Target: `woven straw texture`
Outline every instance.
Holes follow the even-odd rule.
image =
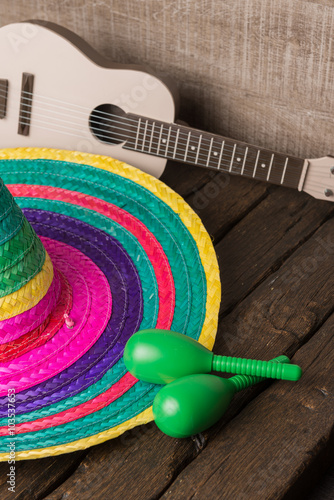
[[[13,237],[8,241],[0,245],[0,267],[2,273],[19,262],[31,249],[35,241],[36,235],[32,228],[25,219],[21,228],[19,232]]]
[[[24,312],[33,307],[45,296],[53,280],[53,268],[51,260],[47,253],[45,253],[45,260],[41,270],[36,276],[27,282],[18,290],[0,298],[0,321],[5,320]]]
[[[8,460],[7,445],[14,437],[9,435],[6,415],[8,387],[16,389],[16,424],[15,435],[16,459],[38,458],[83,449],[119,435],[129,429],[152,420],[152,401],[160,386],[140,382],[126,372],[122,357],[125,342],[138,329],[151,327],[172,329],[192,336],[211,349],[215,339],[220,299],[220,282],[217,262],[211,241],[200,220],[180,196],[156,179],[123,163],[110,158],[73,152],[42,149],[0,150],[0,175],[15,198],[16,204],[7,196],[7,204],[11,210],[0,207],[0,216],[6,223],[7,246],[13,245],[5,265],[10,269],[20,262],[29,282],[3,298],[15,294],[25,297],[24,287],[28,285],[35,291],[26,297],[26,309],[17,308],[0,322],[1,359],[0,410],[0,460]],[[41,270],[34,275],[25,258],[32,246],[33,238],[25,216],[46,248],[45,262]],[[55,304],[39,324],[35,324],[39,304],[53,297]],[[41,286],[32,285],[49,261],[49,282],[45,281],[43,291],[35,301]],[[64,313],[70,314],[75,326],[69,329],[64,322]],[[21,248],[12,242],[16,235],[25,233]],[[25,333],[17,337],[15,330],[20,323],[26,327]],[[56,286],[58,273],[61,291],[58,296]]]
[[[45,296],[33,307],[24,312],[6,320],[0,321],[0,344],[6,343],[14,340],[30,332],[44,322],[55,306],[59,296],[60,291],[59,278],[57,278],[58,274],[56,273],[48,290]]]
[[[56,271],[55,275],[56,281],[56,289],[54,295],[55,300],[51,302],[53,306],[49,315],[46,315],[46,319],[36,328],[15,340],[7,343],[0,346],[0,361],[9,361],[44,344],[52,338],[59,330],[63,325],[65,320],[64,315],[69,313],[72,307],[72,289],[64,275],[60,271]]]

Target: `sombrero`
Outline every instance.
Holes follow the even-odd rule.
[[[21,148],[0,150],[0,340],[0,461],[8,461],[9,447],[15,448],[15,460],[46,457],[83,449],[120,435],[127,430],[153,419],[151,407],[159,386],[138,381],[126,371],[122,356],[125,344],[132,334],[143,328],[168,329],[185,333],[212,350],[216,333],[220,296],[220,286],[218,266],[211,240],[199,218],[178,194],[156,179],[126,164],[108,157],[59,150]]]

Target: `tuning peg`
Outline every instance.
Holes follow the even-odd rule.
[[[224,415],[235,393],[263,380],[262,378],[239,375],[226,379],[210,374],[193,374],[178,379],[163,387],[156,395],[153,404],[153,413],[155,421],[160,430],[171,437],[184,438],[197,434],[209,428]],[[281,356],[272,360],[273,364],[289,363],[289,358]]]
[[[299,366],[238,358],[225,356],[215,355],[201,344],[188,336],[167,330],[147,329],[138,332],[131,336],[125,347],[123,358],[128,371],[137,378],[143,381],[160,384],[166,384],[186,375],[216,371],[296,381],[301,377],[302,372]]]

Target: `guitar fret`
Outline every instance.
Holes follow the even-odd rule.
[[[217,140],[219,139],[215,136],[213,136],[213,139],[211,151],[210,155],[209,168],[213,168],[216,169],[218,165],[219,154],[221,146],[221,140]]]
[[[270,162],[267,176],[266,180],[269,181],[270,176],[273,163],[274,157],[274,153],[273,155],[272,153]]]
[[[191,132],[189,132],[188,135],[186,146],[185,154],[184,157],[184,161],[186,161],[186,159],[188,152],[189,144],[190,140]]]
[[[148,121],[147,119],[146,121],[144,131],[143,138],[142,147],[142,151],[144,151],[146,136]]]
[[[179,135],[180,131],[180,129],[178,128],[176,136],[174,150],[173,155],[173,159],[175,159],[177,146],[178,142]]]
[[[235,142],[233,149],[232,156],[229,169],[230,173],[232,170],[233,162],[234,160],[235,152],[237,144]]]
[[[163,124],[161,124],[159,136],[157,150],[157,154],[160,154],[161,138],[162,138]]]
[[[128,138],[123,147],[128,149],[196,165],[210,168],[263,181],[268,181],[273,184],[282,185],[290,187],[298,187],[303,168],[304,160],[295,157],[283,155],[270,150],[259,148],[212,134],[171,123],[167,123],[135,115],[128,115],[133,117],[133,124],[129,129]]]
[[[150,154],[151,150],[153,137],[154,131],[155,122],[153,122],[151,132],[151,136],[149,144],[148,151]]]
[[[196,165],[198,163],[198,159],[200,150],[200,147],[202,139],[202,135],[201,133],[199,140],[199,142],[197,148],[197,152],[195,161]]]
[[[288,162],[288,156],[285,161],[284,167],[281,180],[281,184],[283,184],[286,171]]]
[[[255,165],[253,173],[253,176],[254,178],[256,173],[258,161],[260,153],[260,151],[259,149],[257,153]]]
[[[223,150],[224,150],[225,140],[223,140],[220,153],[218,163],[218,167],[216,168],[220,169],[221,162],[222,158]]]
[[[241,175],[243,175],[245,166],[245,164],[248,152],[248,147],[246,147],[244,157],[241,171]]]
[[[163,124],[162,136],[161,141],[161,148],[162,150],[160,154],[163,156],[166,156],[166,146],[167,141],[166,137],[167,133],[166,134],[165,128],[166,124]],[[165,149],[162,148],[164,148],[165,146]]]
[[[210,143],[208,155],[206,165],[208,167],[210,159],[212,147],[213,142],[213,138],[212,136]]]
[[[137,131],[135,143],[135,148],[136,150],[138,146],[139,134],[141,123],[141,118],[139,118],[138,122],[138,126]]]

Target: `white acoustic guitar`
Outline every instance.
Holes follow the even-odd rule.
[[[176,104],[175,95],[169,83],[164,82],[145,68],[113,64],[103,58],[80,38],[68,30],[43,20],[8,25],[0,29],[0,147],[45,147],[84,151],[106,155],[119,159],[159,177],[163,172],[167,159],[252,178],[305,191],[316,198],[334,201],[334,159],[329,156],[318,159],[302,159],[268,150],[175,123]]]

